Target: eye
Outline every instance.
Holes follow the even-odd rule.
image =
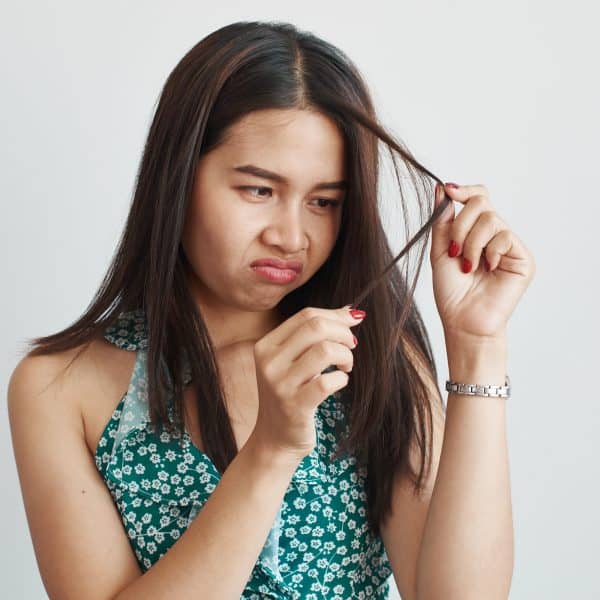
[[[272,188],[264,186],[241,186],[239,189],[251,192],[253,190],[265,191],[268,192],[268,196],[262,195],[259,193],[255,194],[250,192],[250,195],[255,197],[262,198],[269,197],[272,192]],[[323,206],[322,205],[318,207],[324,209],[330,207],[333,209],[341,204],[341,200],[339,200],[328,198],[317,198],[315,201],[319,203],[328,203]]]
[[[266,190],[270,192],[268,193],[272,192],[272,189],[268,187],[256,186],[243,186],[239,189],[246,190]],[[258,195],[257,197],[264,197],[266,196],[262,196]],[[257,196],[254,194],[250,194],[255,196]]]
[[[331,206],[331,208],[335,208],[341,204],[341,201],[327,198],[317,198],[316,201],[319,202],[324,202],[329,204],[325,206],[320,206],[320,208],[327,208],[327,206]]]

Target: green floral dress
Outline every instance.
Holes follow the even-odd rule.
[[[242,600],[256,600],[266,598],[315,600],[319,599],[388,598],[391,568],[381,537],[373,535],[366,518],[366,475],[353,456],[332,460],[331,456],[336,447],[335,423],[345,415],[338,393],[328,397],[317,409],[315,421],[317,443],[313,451],[300,462],[289,484],[279,511],[242,595]],[[146,371],[147,351],[146,321],[144,313],[139,310],[121,313],[117,322],[106,330],[104,338],[121,348],[136,352],[136,361],[127,391],[115,408],[95,451],[95,463],[105,481],[120,514],[132,548],[143,572],[149,569],[185,532],[219,482],[221,475],[209,457],[195,446],[186,430],[182,440],[164,430],[156,431],[149,419]],[[185,376],[189,382],[189,368]]]

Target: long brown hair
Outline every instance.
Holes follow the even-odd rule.
[[[30,356],[57,352],[83,345],[73,360],[123,312],[142,308],[147,317],[149,410],[151,422],[183,433],[183,360],[189,361],[205,451],[222,474],[238,452],[225,403],[213,347],[203,320],[186,284],[187,262],[180,243],[197,161],[224,140],[230,126],[251,111],[263,109],[314,109],[334,120],[344,137],[349,185],[339,236],[328,259],[310,280],[284,297],[277,308],[286,319],[307,306],[335,308],[350,304],[366,310],[369,318],[355,332],[359,340],[352,374],[343,394],[347,399],[349,434],[341,440],[339,452],[352,452],[367,469],[368,519],[375,534],[391,508],[392,481],[398,472],[408,475],[418,493],[431,466],[432,415],[431,392],[415,368],[414,356],[419,355],[437,387],[437,373],[428,335],[413,297],[432,223],[445,210],[449,197],[432,214],[433,180],[443,183],[415,160],[409,151],[378,123],[367,86],[352,61],[333,45],[286,22],[236,22],[214,31],[191,48],[172,71],[163,88],[142,155],[129,214],[117,250],[93,300],[79,320],[58,333],[29,340]],[[408,209],[400,179],[409,179],[416,193],[423,225],[399,254],[393,258],[380,218],[378,203],[379,140],[388,147],[400,192],[402,213],[408,238]],[[412,284],[395,263],[419,242],[421,246]],[[420,452],[420,466],[415,470],[408,458],[412,443]],[[168,396],[173,403],[175,420],[169,421]],[[435,401],[444,406],[439,391]],[[393,153],[401,156],[400,168]]]

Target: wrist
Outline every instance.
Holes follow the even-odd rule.
[[[476,338],[459,334],[452,334],[446,333],[446,343],[449,379],[456,382],[481,384],[504,385],[507,372],[507,345],[506,336],[490,338]]]
[[[252,432],[247,441],[245,447],[252,457],[254,462],[269,470],[278,470],[294,472],[304,457],[293,452],[274,448],[263,442],[255,432]]]

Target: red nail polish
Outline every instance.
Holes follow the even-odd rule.
[[[448,254],[450,257],[454,257],[458,255],[459,249],[459,245],[453,240],[451,240],[450,245],[448,250]]]
[[[448,182],[444,185],[450,188],[457,189],[460,187],[458,184],[450,182]]]
[[[484,256],[484,263],[486,271],[489,271],[490,269],[490,265],[488,260]]]
[[[354,345],[356,346],[358,344],[358,340],[357,340],[356,336],[353,335]]]
[[[361,319],[365,317],[366,316],[366,312],[358,309],[353,309],[349,311],[353,318],[357,319]]]
[[[466,273],[470,272],[472,268],[472,264],[471,261],[466,258],[463,258],[462,269],[463,272]]]

